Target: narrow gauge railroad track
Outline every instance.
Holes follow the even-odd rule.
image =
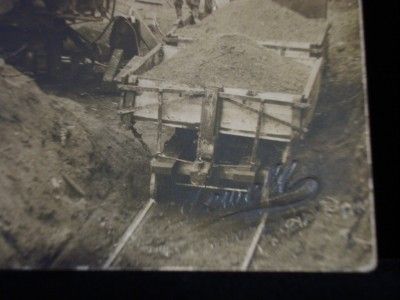
[[[218,210],[214,211],[203,204],[212,198],[221,202],[224,197],[213,197],[213,191],[203,190],[197,191],[189,190],[181,190],[173,202],[165,202],[157,204],[151,198],[138,214],[111,252],[109,258],[103,265],[103,269],[126,266],[142,269],[165,270],[188,270],[208,268],[234,269],[244,271],[251,269],[252,261],[256,254],[259,242],[263,235],[270,214],[273,219],[276,215],[296,213],[298,209],[307,208],[316,192],[318,187],[315,180],[307,178],[294,183],[295,189],[279,195],[272,196],[267,203],[260,203],[237,209],[230,213],[224,213]],[[283,173],[286,177],[285,186],[291,174]],[[226,261],[224,257],[224,253],[231,257]],[[294,168],[289,166],[289,170],[293,172]],[[259,223],[257,227],[249,226]],[[227,202],[230,197],[225,197]],[[282,180],[276,181],[282,184]],[[283,205],[277,205],[278,201]]]

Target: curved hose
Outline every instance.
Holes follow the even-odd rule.
[[[217,217],[218,219],[223,218],[230,217],[239,214],[249,212],[266,212],[270,215],[274,215],[286,213],[293,213],[302,208],[309,206],[313,200],[315,200],[319,189],[319,185],[318,181],[314,178],[306,178],[300,180],[293,184],[289,192],[278,195],[269,199],[268,203],[260,203],[237,211],[231,212],[221,215]]]

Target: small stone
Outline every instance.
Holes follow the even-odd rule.
[[[52,178],[51,179],[51,183],[54,189],[59,189],[61,186],[62,181],[54,177]]]
[[[344,51],[346,48],[346,44],[343,42],[338,42],[336,46],[337,51],[340,52]]]
[[[345,219],[346,219],[353,215],[353,210],[351,204],[347,202],[345,202],[340,206],[340,210],[342,218]]]
[[[275,247],[276,246],[279,244],[279,240],[276,238],[272,238],[270,242],[271,242],[271,245]]]

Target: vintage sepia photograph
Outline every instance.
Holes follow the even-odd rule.
[[[297,272],[368,272],[376,269],[377,257],[363,18],[361,0],[0,0],[0,270],[103,270]]]

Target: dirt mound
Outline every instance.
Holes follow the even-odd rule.
[[[275,40],[306,42],[315,42],[318,38],[326,23],[324,20],[308,19],[293,11],[270,0],[237,0],[217,11],[211,16],[204,19],[200,25],[192,26],[188,26],[178,30],[177,35],[198,38],[206,35],[217,34],[236,33],[243,34],[258,40],[266,40],[270,39]]]
[[[225,35],[225,36],[209,38],[195,43],[189,46],[164,63],[159,65],[146,73],[146,77],[171,81],[172,77],[174,82],[198,86],[215,85],[220,86],[252,89],[256,90],[273,92],[302,93],[309,74],[309,67],[289,58],[283,57],[272,51],[259,46],[249,38],[238,35]]]
[[[133,200],[144,198],[142,187],[147,180],[145,154],[140,144],[131,137],[118,131],[87,115],[81,106],[67,99],[52,97],[43,93],[31,79],[0,61],[0,157],[0,268],[31,267],[51,267],[54,261],[64,252],[65,248],[79,237],[82,244],[76,247],[84,254],[75,252],[75,256],[88,256],[85,262],[92,263],[110,249],[112,244],[125,228],[130,219],[128,212],[138,206],[139,202]],[[88,222],[92,224],[90,231],[84,232]],[[78,265],[80,260],[73,258]],[[92,216],[100,217],[96,221]]]

